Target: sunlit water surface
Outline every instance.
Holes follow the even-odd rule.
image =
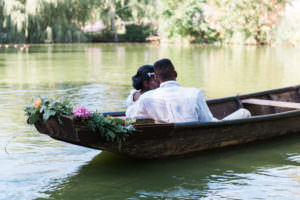
[[[0,199],[8,199],[25,200],[38,198],[47,199],[245,199],[300,199],[300,136],[291,136],[287,138],[211,152],[202,153],[196,156],[182,159],[157,161],[143,161],[124,158],[108,153],[59,142],[37,132],[35,128],[26,124],[23,109],[36,95],[47,95],[58,100],[68,100],[75,104],[81,104],[93,110],[104,111],[117,111],[125,109],[125,99],[131,88],[131,77],[139,66],[152,63],[158,59],[166,57],[173,61],[178,72],[178,82],[184,86],[201,88],[208,98],[220,97],[299,84],[300,82],[299,49],[286,47],[250,47],[238,46],[230,47],[192,46],[182,47],[170,45],[162,46],[139,44],[72,44],[68,45],[32,45],[29,49],[22,52],[14,48],[0,49]]]

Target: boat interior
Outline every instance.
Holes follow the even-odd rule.
[[[241,108],[245,108],[249,110],[252,116],[272,114],[280,113],[288,111],[296,110],[300,110],[300,87],[292,87],[290,88],[286,88],[256,93],[251,94],[232,97],[217,99],[209,100],[208,103],[211,111],[216,118],[221,119],[225,117],[235,111]]]
[[[284,88],[265,91],[243,95],[240,95],[222,98],[208,100],[207,102],[210,109],[214,117],[218,119],[222,119],[232,113],[241,108],[245,108],[249,110],[252,116],[266,115],[271,114],[276,114],[289,111],[296,110],[300,110],[300,85],[296,86]],[[137,119],[136,124],[149,124],[158,123],[151,119]],[[110,115],[114,117],[125,117],[125,112],[114,112],[112,113],[104,113],[104,115]]]

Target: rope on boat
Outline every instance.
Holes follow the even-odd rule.
[[[9,143],[15,139],[20,135],[22,134],[24,130],[19,131],[17,134],[16,134],[10,137],[7,141],[4,146],[4,150],[6,154],[10,154],[9,153],[7,149]]]

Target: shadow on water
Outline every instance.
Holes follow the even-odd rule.
[[[67,53],[65,54],[72,53],[82,53],[85,51],[83,43],[82,45],[68,45],[64,44],[48,45],[40,45],[36,44],[34,45],[30,45],[30,48],[23,52],[20,51],[19,48],[15,48],[11,47],[7,49],[0,49],[0,53],[11,54],[15,54],[16,52],[27,53],[31,53],[29,54],[35,53],[39,53],[37,54],[43,53],[47,53],[51,52],[52,54],[59,53]],[[18,46],[21,47],[21,46],[22,45]]]
[[[86,165],[81,168],[75,175],[69,178],[52,191],[46,192],[50,199],[175,199],[194,199],[215,197],[211,188],[211,184],[228,184],[239,185],[236,187],[242,187],[243,183],[243,179],[247,182],[253,182],[257,189],[258,182],[262,180],[253,178],[253,176],[266,175],[269,169],[275,169],[287,166],[300,166],[299,150],[300,142],[300,135],[295,135],[285,138],[281,138],[269,141],[221,150],[205,152],[193,157],[179,159],[150,161],[148,160],[138,160],[121,157],[112,153],[102,152]],[[269,176],[277,176],[275,173]],[[291,158],[297,156],[296,160]]]
[[[57,90],[73,88],[80,87],[86,85],[96,84],[101,85],[109,85],[109,87],[122,88],[124,88],[129,91],[130,90],[132,89],[132,86],[128,84],[110,84],[103,82],[95,81],[91,81],[87,83],[82,81],[72,82],[65,81],[65,82],[44,83],[38,84],[30,84],[26,83],[22,84],[14,83],[9,84],[0,82],[0,87],[4,87],[14,89],[22,89],[26,90],[35,89],[57,89]],[[1,68],[1,63],[0,66]]]
[[[104,44],[97,45],[90,43],[83,43],[81,44],[75,44],[77,45],[71,44],[65,44],[45,45],[38,45],[40,44],[31,45],[25,52],[21,52],[21,53],[40,54],[44,53],[59,54],[63,53],[65,54],[84,53],[86,50],[86,48],[102,48],[100,47]],[[115,53],[116,49],[116,45],[113,43],[108,43],[104,45],[108,47],[102,51],[104,52],[109,53]],[[11,47],[7,49],[1,49],[0,47],[0,53],[11,54],[15,54],[16,52],[20,52],[19,48],[15,48]],[[127,46],[126,43],[125,46]]]

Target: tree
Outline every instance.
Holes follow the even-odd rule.
[[[214,8],[218,13],[213,21],[216,21],[221,28],[225,39],[229,40],[239,34],[243,36],[239,39],[242,41],[253,41],[258,44],[262,44],[267,43],[271,41],[272,32],[274,27],[273,26],[277,23],[286,4],[288,0],[250,0],[252,1],[244,0],[224,0],[220,1],[216,0],[208,0],[208,4]]]
[[[197,41],[202,43],[206,43],[213,42],[218,40],[219,34],[214,28],[210,27],[205,17],[203,8],[205,7],[206,0],[196,0],[184,1],[180,0],[174,1],[170,0],[166,0],[164,3],[164,8],[162,12],[163,16],[163,20],[165,24],[164,30],[167,34],[167,38],[188,38],[192,41]]]

